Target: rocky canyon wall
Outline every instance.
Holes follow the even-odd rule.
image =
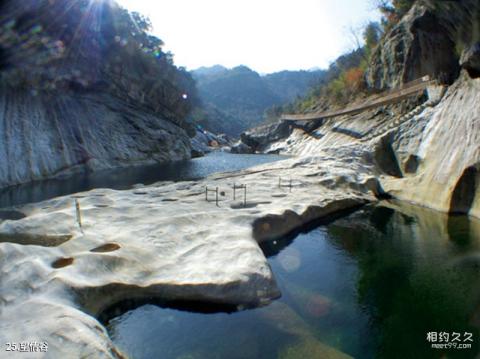
[[[190,157],[190,140],[185,131],[174,124],[144,110],[129,106],[122,101],[107,94],[66,94],[36,95],[26,92],[2,87],[0,93],[0,187],[88,170],[96,170],[114,167],[185,159]]]
[[[382,187],[379,192],[420,205],[451,213],[467,213],[480,219],[480,106],[480,49],[478,39],[479,9],[477,1],[446,2],[440,6],[438,2],[419,1],[410,11],[383,39],[372,57],[367,74],[370,85],[380,89],[395,87],[424,75],[428,75],[438,81],[438,85],[430,87],[426,92],[391,105],[379,107],[359,114],[303,123],[297,122],[291,125],[289,131],[274,129],[264,135],[265,129],[254,130],[243,134],[243,143],[263,152],[277,152],[301,156],[342,157],[346,153],[358,153],[361,159],[373,164],[374,173]],[[331,186],[342,179],[338,177]]]
[[[95,2],[84,0],[33,1],[26,0],[20,8],[14,0],[0,3],[0,188],[12,185],[79,172],[148,163],[173,161],[190,158],[191,150],[188,125],[185,119],[189,112],[194,83],[186,72],[175,67],[170,57],[161,50],[162,42],[144,32],[142,17],[136,18],[112,2]]]

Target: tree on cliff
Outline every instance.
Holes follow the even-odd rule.
[[[363,32],[363,36],[365,44],[365,49],[367,61],[370,58],[371,54],[374,49],[378,44],[382,35],[382,30],[378,22],[369,22],[365,28]]]
[[[320,81],[314,85],[306,96],[299,98],[294,102],[279,108],[273,108],[267,113],[267,117],[270,122],[274,121],[282,112],[286,113],[290,112],[308,112],[317,110],[331,106],[338,106],[343,105],[350,101],[356,94],[367,91],[367,86],[365,78],[365,73],[369,59],[374,50],[378,45],[383,34],[382,26],[377,22],[369,22],[361,32],[357,30],[351,29],[357,45],[355,50],[340,56],[331,64]],[[362,34],[363,40],[362,44],[358,35]]]
[[[384,28],[388,28],[399,21],[410,9],[412,7],[416,0],[374,0],[373,3],[380,11],[384,17],[382,23]]]

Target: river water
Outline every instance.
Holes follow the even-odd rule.
[[[479,353],[480,295],[480,223],[465,217],[450,217],[433,211],[389,202],[373,207],[367,207],[344,218],[296,236],[268,243],[263,246],[282,293],[282,297],[267,307],[229,313],[202,313],[168,308],[147,304],[111,319],[108,323],[109,332],[114,342],[132,358],[179,358],[186,359],[243,358],[342,358],[335,350],[357,358],[473,358]],[[432,348],[432,344],[447,343],[451,348]]]
[[[0,189],[0,208],[40,201],[55,197],[97,188],[129,189],[132,185],[141,183],[147,185],[159,181],[169,181],[190,180],[204,177],[213,173],[238,170],[265,163],[277,161],[286,158],[285,156],[271,155],[256,155],[234,154],[222,152],[213,152],[203,157],[186,161],[182,161],[166,164],[160,164],[122,168],[77,174],[63,179],[56,179],[33,182],[23,185]]]

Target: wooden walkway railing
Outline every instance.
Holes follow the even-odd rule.
[[[345,108],[341,110],[323,112],[306,114],[284,114],[280,117],[282,121],[306,121],[330,118],[345,115],[355,114],[377,107],[401,101],[402,100],[419,92],[423,91],[429,86],[435,85],[438,81],[430,79],[428,75],[405,84],[401,88],[393,89],[371,97],[362,104]]]

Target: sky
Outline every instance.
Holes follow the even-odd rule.
[[[293,70],[319,68],[325,68],[342,53],[355,48],[355,40],[349,29],[359,29],[370,20],[379,20],[380,14],[373,9],[372,0],[116,0],[124,7],[132,11],[137,11],[149,17],[153,24],[153,33],[165,42],[164,50],[173,52],[175,64],[192,70],[202,66],[222,65],[229,68],[241,65],[245,65],[261,73],[270,73],[283,70]]]

